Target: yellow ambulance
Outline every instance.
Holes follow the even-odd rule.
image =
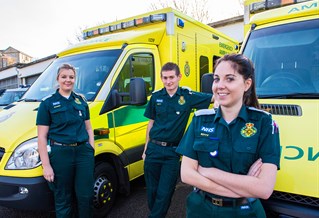
[[[265,206],[269,209],[269,217],[298,217],[302,218],[319,217],[319,0],[308,1],[300,0],[246,0],[244,20],[248,31],[240,52],[244,54],[254,62],[256,70],[256,87],[259,100],[263,109],[271,113],[278,124],[280,129],[281,159],[281,167],[277,175],[277,180],[274,191],[270,199],[264,202]]]
[[[42,170],[37,147],[37,134],[35,122],[39,104],[43,98],[54,92],[56,88],[56,78],[57,68],[63,63],[69,63],[76,67],[77,73],[75,91],[83,94],[89,102],[91,121],[94,130],[95,146],[95,165],[94,204],[96,217],[105,217],[111,208],[117,193],[126,194],[130,193],[130,181],[143,175],[143,161],[141,157],[145,142],[146,128],[148,120],[143,116],[147,101],[153,91],[162,88],[160,73],[161,66],[168,61],[176,62],[180,67],[183,74],[181,85],[200,91],[201,75],[213,71],[213,62],[223,54],[238,52],[239,43],[218,31],[187,16],[171,8],[163,9],[87,29],[83,32],[84,40],[59,53],[56,60],[46,69],[25,94],[23,99],[0,112],[0,206],[31,210],[46,210],[53,209],[52,196],[42,175]]]

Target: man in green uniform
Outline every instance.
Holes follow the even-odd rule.
[[[174,192],[180,169],[180,155],[175,152],[175,150],[184,133],[191,112],[193,108],[200,109],[208,108],[212,100],[212,95],[201,93],[191,91],[191,90],[179,87],[179,82],[182,76],[180,72],[179,68],[176,64],[169,62],[162,67],[161,74],[161,78],[165,88],[153,93],[145,111],[145,116],[150,119],[147,130],[145,149],[143,154],[144,164],[144,174],[147,188],[148,204],[150,211],[149,217],[156,217],[161,218],[165,217],[171,202],[171,198]]]

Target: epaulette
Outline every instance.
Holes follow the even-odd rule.
[[[186,86],[182,86],[181,88],[186,89],[190,92],[192,92],[192,89],[191,88]]]
[[[161,91],[163,89],[158,89],[160,90],[155,90],[151,93],[155,93]]]
[[[81,97],[84,102],[87,102],[87,100],[83,94],[74,92],[74,94],[80,97]]]
[[[54,95],[52,94],[49,95],[41,99],[43,101],[44,101]]]
[[[256,111],[264,113],[268,115],[272,115],[268,112],[260,109],[258,109],[254,107],[248,107],[249,110]]]
[[[195,111],[195,116],[210,115],[216,114],[216,111],[213,109],[203,109]]]

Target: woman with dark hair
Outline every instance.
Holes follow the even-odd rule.
[[[276,179],[276,173],[279,168],[280,153],[278,128],[269,113],[257,109],[259,105],[255,89],[255,80],[254,67],[251,61],[241,54],[229,54],[219,59],[216,63],[212,88],[215,100],[220,104],[217,110],[209,109],[196,111],[192,121],[176,151],[183,155],[181,169],[181,177],[183,182],[194,186],[194,191],[187,197],[187,217],[246,217],[266,217],[265,212],[258,198],[267,199],[272,194]]]

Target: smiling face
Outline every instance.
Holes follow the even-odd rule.
[[[180,81],[182,75],[180,73],[177,77],[175,70],[169,70],[167,71],[162,71],[161,74],[161,79],[168,93],[168,94],[172,95],[176,92],[179,85],[179,81]]]
[[[233,108],[231,107],[239,108],[242,106],[244,93],[246,91],[250,88],[252,81],[249,77],[246,81],[243,76],[236,71],[234,65],[229,61],[223,61],[216,67],[214,75],[214,80],[212,88],[214,95],[215,100],[218,102],[221,107],[228,108]]]
[[[57,79],[57,80],[59,84],[60,89],[59,90],[62,95],[66,95],[70,94],[73,89],[75,81],[75,72],[71,69],[66,69],[62,68],[59,72]]]

